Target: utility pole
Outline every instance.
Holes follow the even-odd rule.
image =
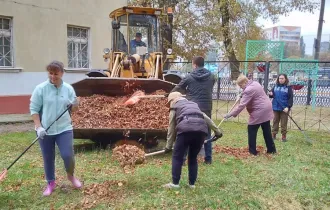
[[[320,48],[320,44],[322,35],[322,30],[324,19],[324,14],[325,0],[321,0],[321,5],[320,9],[319,22],[318,27],[317,38],[315,41],[315,48],[314,59],[317,60],[319,59]],[[312,79],[310,73],[309,74],[308,84],[307,95],[307,105],[310,105],[311,100],[312,84]],[[315,80],[314,82],[316,82]]]
[[[322,33],[322,30],[324,19],[323,20],[324,16],[325,0],[321,0],[321,5],[319,19],[318,30],[317,35],[317,39],[315,45],[315,50],[314,59],[317,60],[319,59],[320,45]]]

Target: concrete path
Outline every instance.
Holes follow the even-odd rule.
[[[13,123],[19,123],[32,122],[32,118],[30,114],[8,114],[4,115],[0,115],[0,124]]]

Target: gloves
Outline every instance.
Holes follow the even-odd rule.
[[[219,134],[215,134],[216,139],[218,139],[222,137],[224,135],[221,133]]]
[[[220,134],[216,134],[216,135],[212,137],[210,141],[212,142],[216,141],[223,136],[221,132]]]
[[[232,114],[228,113],[224,115],[224,118],[227,119],[231,117],[231,115]]]
[[[41,126],[36,129],[38,138],[41,139],[43,139],[45,135],[46,137],[47,133],[46,130],[42,127]]]
[[[288,113],[289,109],[287,106],[283,111],[283,112]]]
[[[171,149],[169,149],[165,147],[164,150],[165,150],[165,154],[169,153],[173,150]]]
[[[242,92],[237,95],[237,99],[238,99],[242,98],[243,94],[243,92]]]

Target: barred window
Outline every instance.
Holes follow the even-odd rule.
[[[67,35],[68,63],[68,67],[71,68],[89,68],[89,45],[88,41],[89,29],[85,28],[78,27],[68,26],[67,31]]]
[[[0,16],[0,67],[13,67],[13,55],[12,51],[13,47],[12,42],[12,20],[11,18],[3,17]]]

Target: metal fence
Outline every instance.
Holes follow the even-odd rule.
[[[276,83],[277,76],[281,73],[287,73],[291,85],[294,89],[294,105],[291,112],[291,116],[299,122],[301,128],[307,130],[323,130],[330,131],[330,62],[307,61],[293,60],[287,61],[241,61],[237,62],[223,61],[205,61],[205,68],[209,69],[217,78],[213,93],[214,105],[213,118],[219,119],[229,110],[236,99],[238,91],[239,90],[235,82],[231,80],[231,67],[237,66],[242,73],[246,74],[249,78],[259,82],[264,87],[265,91],[270,90]],[[192,70],[191,62],[171,62],[168,69],[179,71],[184,74],[189,74]],[[242,122],[246,122],[248,118],[247,112],[243,112],[235,120]],[[295,129],[296,127],[293,123],[289,123],[289,128]]]

